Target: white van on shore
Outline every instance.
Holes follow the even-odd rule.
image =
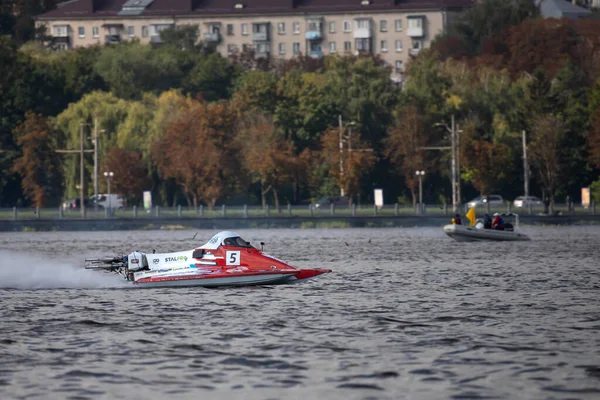
[[[98,200],[97,202],[98,206],[105,208],[120,209],[124,208],[125,204],[125,200],[119,195],[115,194],[110,194],[110,198],[108,194],[98,194]],[[91,195],[89,199],[91,208],[96,202],[95,195]]]

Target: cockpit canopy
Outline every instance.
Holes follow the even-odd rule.
[[[244,248],[252,248],[251,244],[243,239],[237,234],[233,232],[228,231],[224,231],[218,233],[211,238],[207,243],[199,248],[202,249],[214,250],[218,248],[222,245],[233,247]]]

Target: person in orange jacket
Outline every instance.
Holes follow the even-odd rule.
[[[461,214],[456,214],[454,218],[451,219],[451,223],[454,224],[458,225],[462,225],[462,221],[460,215]]]
[[[503,230],[504,230],[504,222],[499,213],[495,213],[494,216],[494,218],[492,222],[492,229]]]

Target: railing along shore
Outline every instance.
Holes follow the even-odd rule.
[[[329,217],[413,217],[417,216],[430,217],[452,216],[454,214],[450,206],[443,204],[426,204],[420,205],[390,204],[379,207],[372,205],[337,206],[331,205],[317,207],[313,204],[307,205],[293,205],[288,204],[279,207],[254,205],[233,206],[229,205],[219,205],[211,209],[205,206],[193,207],[181,206],[171,207],[155,206],[149,209],[134,207],[111,209],[88,207],[82,211],[78,208],[0,208],[0,220],[24,220],[41,219],[45,220],[104,219],[148,219],[179,218],[186,219],[209,218],[263,218],[294,217],[310,218]],[[520,215],[548,215],[544,207],[539,205],[517,208],[509,204],[498,207],[476,207],[476,215],[480,217],[487,213],[516,213]],[[555,205],[549,215],[596,215],[596,210],[595,202],[586,207],[572,203]],[[463,218],[467,211],[467,205],[462,205],[459,212]]]

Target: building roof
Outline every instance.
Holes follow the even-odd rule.
[[[475,0],[366,0],[367,4],[362,4],[364,0],[73,0],[59,4],[57,8],[40,15],[35,19],[96,19],[122,17],[158,17],[220,15],[275,14],[361,12],[425,10],[435,10],[460,8],[472,5]]]
[[[587,16],[591,14],[591,11],[573,4],[565,0],[535,0],[540,10],[541,15],[545,18],[566,18],[575,19]]]

